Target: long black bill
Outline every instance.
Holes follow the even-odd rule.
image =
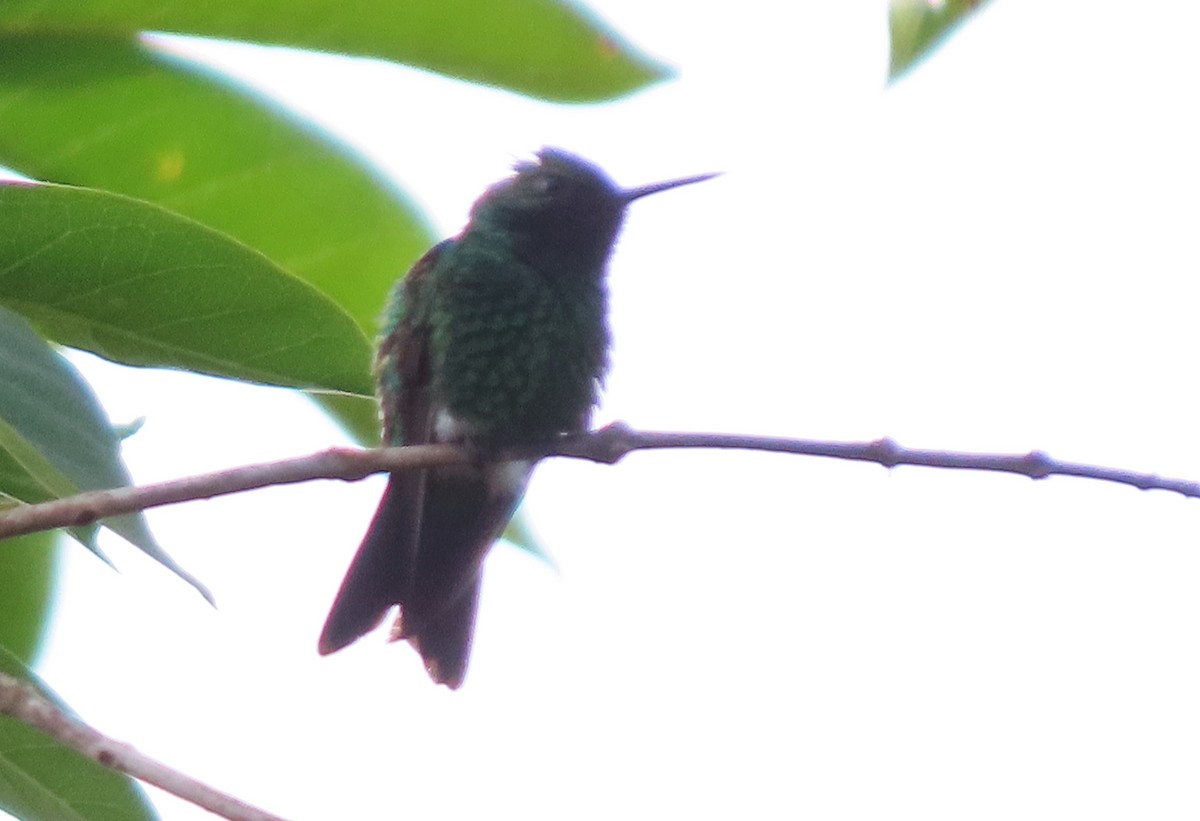
[[[720,175],[719,172],[693,176],[669,181],[654,183],[630,189],[623,190],[623,197],[626,203],[648,195],[678,187],[708,180]]]

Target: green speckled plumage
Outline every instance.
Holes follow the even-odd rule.
[[[446,271],[433,298],[431,322],[436,391],[451,413],[463,420],[475,435],[490,439],[526,439],[586,428],[607,363],[606,293],[599,276],[576,282],[548,282],[543,274],[528,264],[513,261],[510,254],[481,238],[467,237],[445,250]]]
[[[586,429],[607,367],[609,340],[604,272],[628,202],[640,196],[704,178],[695,178],[624,191],[593,165],[564,152],[545,148],[535,162],[519,164],[515,175],[492,186],[476,203],[465,231],[431,249],[396,287],[386,314],[376,367],[386,443],[403,444],[469,440],[490,445],[533,440]],[[392,637],[410,641],[421,654],[432,678],[455,689],[465,676],[484,558],[519,503],[533,465],[512,462],[395,473],[335,601],[318,645],[322,653],[334,652],[375,627],[395,604],[402,610]]]

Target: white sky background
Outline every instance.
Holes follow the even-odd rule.
[[[149,520],[165,547],[216,592],[218,612],[115,537],[107,545],[120,575],[72,545],[43,676],[99,728],[247,800],[294,819],[637,818],[1194,818],[1200,811],[1200,506],[1175,496],[1062,478],[1049,481],[750,454],[642,453],[613,468],[558,461],[540,466],[524,509],[562,574],[507,546],[493,551],[470,673],[458,694],[430,684],[412,650],[373,635],[329,659],[315,655],[316,633],[381,491],[382,481],[289,487],[153,511]],[[636,203],[611,267],[615,362],[600,420],[623,419],[637,426],[847,439],[893,436],[908,446],[1020,451],[1200,478],[1195,345],[1200,55],[1193,46],[1200,15],[1190,4],[998,0],[907,79],[887,89],[885,3],[591,3],[629,39],[680,69],[679,79],[612,105],[553,106],[377,63],[232,47],[197,48],[354,143],[428,209],[443,234],[457,232],[473,199],[513,162],[547,143],[593,158],[625,185],[720,169],[722,179]],[[312,451],[345,441],[308,403],[287,393],[177,374],[129,370],[78,357],[115,421],[149,418],[125,450],[136,479],[146,482]],[[169,820],[209,817],[165,796],[158,802]]]

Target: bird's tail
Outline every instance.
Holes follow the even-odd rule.
[[[422,515],[420,541],[412,585],[401,605],[401,613],[393,632],[393,638],[407,640],[419,651],[432,678],[454,689],[462,683],[467,668],[481,584],[483,559],[507,524],[524,493],[531,467],[528,463],[500,463],[478,468],[439,469],[429,475]]]
[[[319,652],[323,655],[340,650],[379,625],[392,606],[403,602],[411,589],[417,554],[424,481],[424,471],[392,475],[375,515],[336,596],[318,642]]]
[[[402,611],[392,633],[393,640],[407,640],[418,650],[432,679],[455,689],[463,682],[470,651],[485,556],[510,519],[524,492],[533,465],[528,462],[507,462],[482,466],[467,466],[393,475],[373,520],[338,593],[319,640],[321,654],[334,653],[376,627],[394,604]]]

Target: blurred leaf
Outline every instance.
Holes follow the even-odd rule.
[[[381,433],[378,405],[374,396],[326,394],[309,396],[332,417],[338,421],[346,432],[364,447],[376,447],[380,445]]]
[[[0,36],[0,162],[39,179],[104,189],[158,204],[232,236],[331,296],[373,337],[387,293],[395,279],[432,244],[433,237],[408,203],[345,147],[269,102],[234,90],[200,69],[148,51],[136,42],[109,38],[44,34]]]
[[[111,35],[150,30],[199,35],[390,59],[467,80],[559,101],[597,101],[617,97],[669,76],[668,70],[623,42],[618,35],[574,4],[552,0],[341,0],[239,0],[235,3],[198,0],[186,3],[166,3],[156,0],[6,0],[0,7],[0,29],[30,32],[63,31]]]
[[[62,745],[42,733],[8,717],[0,717],[0,809],[26,821],[150,821],[158,817],[144,792],[135,782]],[[11,653],[0,646],[0,672],[31,683],[45,696],[66,712],[72,713],[54,693]]]
[[[162,205],[233,236],[332,297],[358,324],[367,338],[374,338],[380,312],[393,281],[434,242],[432,234],[406,201],[343,145],[266,101],[236,91],[199,68],[153,53],[133,41],[102,36],[25,33],[0,36],[0,161],[33,177],[106,189]],[[379,440],[374,408],[360,402],[339,404],[340,420],[366,445]],[[370,355],[358,364],[365,382]],[[0,5],[0,20],[13,7]]]
[[[4,415],[0,411],[0,511],[17,504],[33,504],[59,498],[79,492],[79,488],[37,452],[36,448],[5,422]],[[91,524],[67,529],[70,534],[105,562],[111,564],[98,546],[97,537],[99,525]],[[0,318],[0,326],[4,320],[5,313]],[[59,492],[53,492],[50,487],[57,488]]]
[[[14,538],[0,542],[0,589],[4,589],[0,601],[0,644],[26,665],[31,665],[34,661],[48,625],[56,574],[58,546],[56,533],[42,532]]]
[[[29,317],[52,339],[127,364],[185,368],[204,373],[278,385],[370,395],[373,389],[368,370],[372,350],[363,332],[331,300],[251,249],[207,227],[150,204],[101,191],[60,185],[0,184],[0,284],[0,303]]]
[[[509,522],[503,533],[503,538],[514,546],[534,556],[556,572],[559,572],[559,568],[553,557],[538,542],[529,527],[523,511],[519,511],[517,515]]]
[[[123,441],[131,437],[140,431],[146,422],[145,416],[137,418],[130,422],[118,425],[116,424],[112,425],[113,430],[117,437]]]
[[[896,80],[924,57],[967,17],[985,5],[988,0],[891,0],[890,9],[891,56],[889,76],[890,81]]]
[[[0,494],[19,502],[34,503],[72,495],[81,491],[130,485],[129,475],[119,455],[119,441],[87,383],[69,362],[53,351],[22,318],[0,306],[0,384],[6,388],[0,392]],[[180,568],[157,544],[139,513],[103,519],[103,523],[186,580],[211,601],[211,596],[202,584]],[[91,530],[84,530],[80,540],[95,551]],[[0,204],[0,223],[6,222],[3,208]],[[4,186],[0,186],[1,203]]]
[[[62,472],[27,438],[10,421],[20,426],[27,408],[12,406],[13,397],[24,399],[23,391],[5,390],[0,410],[0,490],[6,499],[28,504],[66,497],[80,492],[80,488]],[[8,350],[0,350],[0,374],[7,375],[14,359]],[[0,323],[0,330],[11,317],[5,316]]]

